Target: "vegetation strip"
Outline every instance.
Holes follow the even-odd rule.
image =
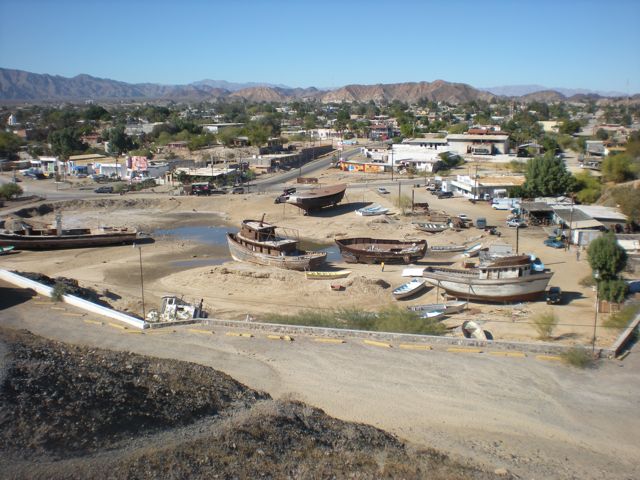
[[[314,342],[323,343],[337,344],[341,344],[346,343],[346,341],[341,339],[327,338],[317,338],[313,339]]]
[[[97,321],[93,320],[85,319],[84,322],[88,324],[100,325],[104,325],[104,323],[102,322]]]
[[[408,344],[401,344],[400,343],[399,348],[403,349],[412,350],[424,350],[424,351],[428,350],[432,350],[432,347],[428,345]]]
[[[207,334],[213,334],[214,332],[210,330],[198,329],[188,329],[188,331],[192,333]]]
[[[494,352],[488,352],[490,356],[491,355],[495,356],[512,357],[521,358],[526,357],[526,354],[522,352],[502,352],[496,351]]]
[[[369,340],[364,340],[363,343],[369,345],[386,348],[392,348],[391,344],[386,343],[377,341]]]
[[[534,357],[538,360],[549,361],[562,361],[562,357],[553,355],[536,355],[536,357]]]

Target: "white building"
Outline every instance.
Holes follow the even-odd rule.
[[[462,155],[467,154],[482,155],[509,154],[509,135],[504,133],[470,134],[466,133],[464,134],[451,134],[447,135],[446,139],[451,150]]]
[[[416,170],[424,172],[432,172],[436,163],[441,160],[440,155],[441,154],[449,151],[447,140],[443,138],[419,138],[405,140],[401,143],[392,145],[392,159],[395,166],[414,166]]]
[[[496,198],[508,197],[509,189],[524,184],[525,180],[525,176],[506,176],[480,177],[465,175],[457,175],[456,180],[449,180],[443,186],[443,190],[457,193],[466,197],[478,199],[487,197]]]

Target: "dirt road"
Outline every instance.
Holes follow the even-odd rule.
[[[487,354],[453,353],[438,349],[431,351],[408,351],[397,348],[385,349],[350,340],[343,344],[323,344],[308,338],[297,338],[291,343],[267,339],[263,333],[250,338],[226,336],[227,329],[216,328],[213,335],[185,327],[137,335],[114,327],[107,321],[100,325],[83,321],[94,320],[67,306],[55,311],[47,301],[22,299],[2,304],[0,324],[15,328],[25,328],[48,338],[86,345],[191,361],[219,369],[252,388],[263,390],[277,398],[287,396],[303,400],[339,418],[372,424],[417,444],[426,445],[473,459],[489,468],[506,468],[524,478],[638,478],[637,454],[640,441],[640,420],[636,413],[640,396],[640,363],[633,352],[623,363],[606,361],[596,370],[579,371],[555,362],[546,362],[533,358],[502,358]]]

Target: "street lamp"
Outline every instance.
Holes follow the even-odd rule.
[[[596,283],[596,290],[595,311],[592,342],[592,354],[595,355],[596,332],[597,326],[598,315],[599,307],[599,284],[600,274],[599,270],[593,270],[593,277]]]
[[[142,301],[143,319],[146,319],[145,303],[144,296],[143,276],[142,259],[142,247],[138,245],[138,247],[134,242],[133,247],[134,248],[138,248],[139,252],[139,259],[140,273],[141,293]]]

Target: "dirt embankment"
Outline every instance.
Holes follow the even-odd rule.
[[[373,427],[338,420],[317,409],[295,401],[274,401],[266,394],[252,390],[213,369],[189,363],[76,346],[42,339],[27,332],[2,329],[0,333],[2,382],[0,393],[0,468],[8,478],[254,478],[382,478],[484,479],[497,477],[471,466],[456,463],[444,455],[429,449],[414,450],[391,435]]]

